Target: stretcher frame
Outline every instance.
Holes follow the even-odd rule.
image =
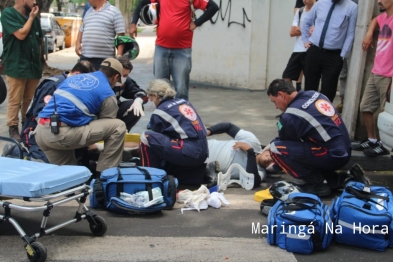
[[[19,197],[3,195],[0,194],[0,204],[4,211],[3,215],[0,208],[0,219],[11,224],[17,231],[23,240],[28,259],[35,262],[42,262],[46,260],[47,256],[47,251],[44,245],[36,241],[39,238],[71,224],[79,222],[85,219],[88,221],[91,231],[94,236],[103,236],[107,230],[107,226],[105,220],[101,217],[93,214],[85,204],[88,196],[94,190],[88,185],[84,184],[59,192],[39,197]],[[27,235],[17,221],[12,217],[11,212],[12,209],[24,212],[35,212],[42,211],[43,215],[38,232],[30,235]],[[68,220],[51,227],[47,228],[47,224],[51,210],[55,207],[71,201],[75,200],[78,204],[77,210],[74,216]],[[30,206],[15,204],[12,203],[10,199],[18,199],[30,202],[41,202],[45,204],[41,206]],[[16,143],[19,149],[21,149],[21,145],[16,140],[0,136],[0,140]],[[18,157],[22,158],[21,152]]]

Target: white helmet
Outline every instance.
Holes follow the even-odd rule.
[[[143,6],[140,12],[140,18],[144,24],[149,25],[156,25],[158,24],[157,15],[157,3],[153,3]]]

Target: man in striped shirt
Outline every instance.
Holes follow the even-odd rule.
[[[76,53],[80,58],[82,60],[86,60],[93,64],[96,70],[98,70],[101,64],[106,58],[115,56],[115,51],[114,40],[117,35],[125,35],[125,26],[122,14],[119,9],[105,0],[87,0],[91,6],[87,11],[83,19],[83,22],[79,30],[75,48]],[[123,55],[123,46],[120,44],[117,55]]]

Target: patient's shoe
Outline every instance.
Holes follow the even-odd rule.
[[[220,166],[219,161],[214,161],[207,164],[205,173],[204,180],[207,185],[207,188],[210,188],[216,185],[217,185],[218,174],[220,171]]]
[[[331,190],[326,181],[322,181],[324,182],[316,183],[308,183],[301,185],[297,185],[303,192],[316,195],[320,197],[328,196],[331,192]]]

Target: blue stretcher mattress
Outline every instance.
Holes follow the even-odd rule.
[[[23,197],[39,197],[68,189],[86,182],[91,177],[91,172],[86,167],[80,166],[67,166],[69,165],[60,166],[56,165],[10,158],[0,157],[0,195],[6,196]]]

